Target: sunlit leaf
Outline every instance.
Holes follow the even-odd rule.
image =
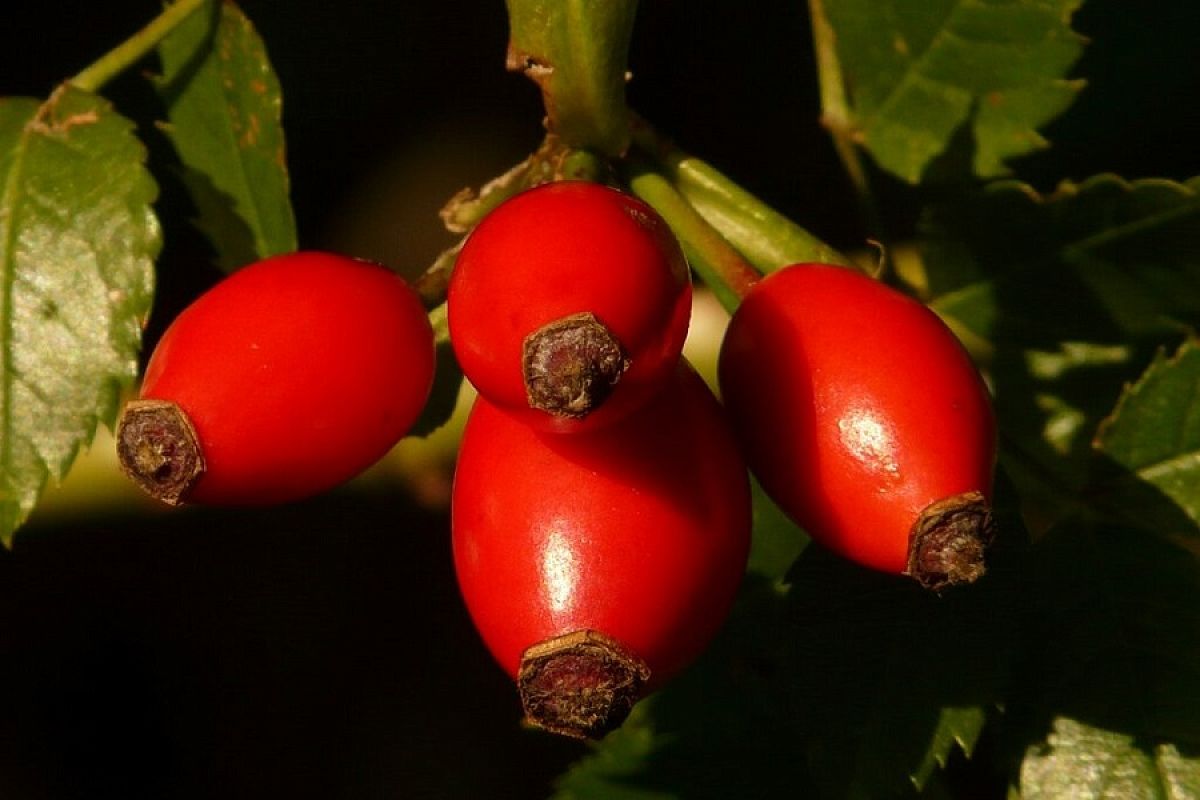
[[[922,0],[821,0],[813,4],[828,17],[850,109],[849,132],[885,168],[911,182],[917,182],[933,160],[947,149],[959,128],[967,124],[974,147],[972,163],[975,174],[986,177],[1005,173],[1004,161],[1047,146],[1037,130],[1070,106],[1081,84],[1066,77],[1081,52],[1083,39],[1071,30],[1070,18],[1082,0]]]
[[[1039,647],[1032,657],[1038,669],[1030,672],[1014,705],[1014,716],[1026,719],[1020,790],[1025,800],[1068,797],[1174,799],[1200,795],[1200,565],[1192,555],[1165,542],[1117,527],[1071,523],[1054,530],[1036,549],[1037,574],[1032,589]]]
[[[130,124],[102,98],[66,85],[44,102],[22,98],[0,100],[0,359],[0,538],[6,543],[33,508],[48,479],[63,477],[80,448],[91,441],[98,423],[112,424],[120,391],[135,378],[142,326],[150,306],[153,284],[153,260],[160,247],[160,229],[151,207],[158,188],[144,167],[145,153]]]
[[[1140,746],[1134,736],[1094,727],[1067,717],[1054,719],[1053,727],[1044,743],[1032,749],[1026,757],[1022,770],[1022,799],[1027,800],[1054,800],[1065,797],[1086,797],[1101,800],[1172,800],[1200,795],[1200,760],[1183,756],[1173,744]]]
[[[167,122],[162,125],[181,162],[183,180],[199,215],[195,222],[216,249],[219,266],[230,271],[267,256],[296,250],[297,237],[289,193],[280,87],[262,41],[248,18],[231,2],[215,2],[208,8],[190,17],[159,45],[163,73],[154,83],[167,108]]]

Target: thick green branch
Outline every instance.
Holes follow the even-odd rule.
[[[629,145],[629,113],[624,99],[628,51],[637,4],[636,0],[506,0],[511,28],[507,62],[508,69],[523,72],[541,87],[550,132],[558,135],[569,148],[594,151],[614,158],[622,155]]]

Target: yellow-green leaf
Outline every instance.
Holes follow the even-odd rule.
[[[106,100],[66,84],[43,103],[31,98],[0,99],[0,360],[0,539],[6,543],[32,510],[49,477],[62,478],[82,445],[90,443],[98,423],[112,424],[121,389],[135,379],[142,328],[153,292],[153,260],[160,248],[160,230],[151,206],[158,188],[144,167],[145,152],[129,121],[117,114]]]
[[[818,35],[832,36],[836,63],[827,58],[820,66],[828,75],[833,69],[846,109],[830,109],[826,92],[826,116],[831,123],[849,128],[841,133],[862,144],[882,167],[916,184],[932,161],[946,151],[959,128],[967,124],[974,144],[973,171],[981,177],[1005,173],[1004,161],[1047,145],[1037,130],[1069,107],[1081,84],[1066,77],[1082,50],[1083,39],[1070,28],[1070,18],[1082,0],[832,0],[811,0],[815,14],[823,13],[829,27],[817,26]]]
[[[181,162],[182,177],[198,213],[196,224],[212,243],[220,266],[229,271],[267,256],[297,249],[296,227],[290,200],[280,86],[263,43],[249,19],[232,2],[216,2],[187,19],[158,46],[164,74],[153,82],[166,106],[168,120],[162,125]]]
[[[1026,721],[1019,729],[1023,758],[1020,774],[1021,796],[1027,800],[1075,797],[1110,799],[1178,800],[1200,796],[1200,600],[1200,566],[1191,554],[1170,544],[1118,526],[1094,526],[1075,520],[1058,527],[1039,543],[1033,555],[1034,574],[1029,586],[1036,628],[1032,632],[1036,645],[1028,657],[1036,669],[1028,671],[1009,704],[1013,719]]]

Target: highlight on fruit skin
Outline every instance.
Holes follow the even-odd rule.
[[[169,504],[264,505],[292,501],[318,493],[350,479],[383,456],[411,428],[429,396],[434,372],[434,334],[419,298],[403,279],[383,266],[331,253],[305,251],[275,256],[242,268],[201,295],[170,324],[150,357],[138,398],[126,406],[117,429],[118,457],[125,473],[148,493]]]
[[[568,737],[596,737],[620,724],[638,699],[671,679],[701,653],[726,618],[746,566],[752,517],[747,472],[718,402],[691,367],[681,366],[658,397],[626,418],[600,431],[563,435],[539,431],[480,396],[465,427],[455,478],[451,513],[453,553],[458,582],[468,610],[487,648],[518,686],[529,722]]]
[[[818,542],[845,557],[870,568],[912,578],[934,591],[976,580],[985,572],[987,550],[994,536],[990,503],[996,452],[996,424],[987,387],[964,348],[937,315],[917,301],[858,272],[832,265],[797,263],[770,274],[749,291],[729,324],[719,359],[719,378],[723,400],[752,470],[774,501]]]

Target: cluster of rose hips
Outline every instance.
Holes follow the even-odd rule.
[[[585,182],[561,182],[526,191],[496,208],[469,236],[454,266],[447,300],[451,341],[464,373],[479,392],[460,445],[451,510],[455,564],[463,597],[489,649],[518,684],[528,720],[567,735],[595,735],[619,723],[645,691],[661,684],[696,657],[723,622],[745,569],[752,518],[746,469],[719,403],[681,356],[690,317],[692,293],[688,264],[667,225],[646,203],[615,190]]]
[[[638,699],[686,667],[707,645],[727,615],[747,561],[751,523],[747,461],[773,499],[818,541],[867,567],[912,577],[933,590],[978,578],[991,532],[989,504],[996,431],[985,385],[952,333],[923,305],[851,269],[815,264],[787,266],[752,286],[730,323],[719,362],[723,406],[681,356],[693,297],[688,264],[666,223],[641,200],[595,183],[559,182],[528,190],[499,205],[471,232],[454,265],[446,300],[451,341],[463,372],[478,391],[461,441],[451,508],[454,562],[465,603],[489,650],[518,684],[526,717],[543,728],[573,736],[596,736],[620,723]],[[139,399],[128,404],[117,432],[121,464],[137,483],[167,503],[260,504],[290,501],[331,488],[371,465],[410,429],[427,399],[434,371],[434,336],[418,296],[404,281],[380,266],[326,253],[283,255],[246,267],[204,294],[171,324],[149,361]]]

